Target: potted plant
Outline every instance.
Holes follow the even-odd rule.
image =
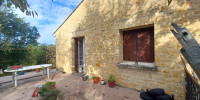
[[[40,72],[40,68],[34,70],[36,71],[34,72],[39,73]]]
[[[108,81],[109,87],[114,87],[115,85],[115,80],[113,76],[114,75],[110,75]]]
[[[99,81],[99,77],[92,77],[93,80],[96,85]]]
[[[100,83],[102,85],[106,84],[105,83],[104,79],[103,78],[102,76]]]
[[[56,98],[61,96],[62,95],[60,90],[56,89],[57,88],[50,89],[49,87],[45,86],[41,87],[38,91],[38,93],[43,100],[56,100]]]

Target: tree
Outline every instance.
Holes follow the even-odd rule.
[[[30,10],[30,7],[27,1],[28,0],[0,0],[0,7],[5,3],[9,9],[10,8],[12,7],[10,6],[14,5],[16,9],[18,8],[24,13],[26,13],[26,15],[31,16],[32,14],[33,18],[35,14],[36,15],[38,16],[37,12],[35,11]]]
[[[57,66],[56,65],[56,59],[55,54],[56,56],[55,52],[56,53],[55,49],[55,45],[54,45],[41,44],[37,46],[31,45],[30,45],[26,48],[29,48],[28,53],[29,53],[27,57],[25,58],[27,58],[29,62],[27,62],[33,65],[38,64],[43,64],[45,63],[52,64],[53,67]]]
[[[30,23],[25,22],[25,20],[21,18],[18,18],[17,15],[13,13],[13,12],[8,9],[4,8],[3,10],[0,10],[0,47],[3,48],[23,48],[30,44],[34,44],[36,45],[38,44],[37,40],[39,37],[40,36],[38,31],[36,27],[34,26],[30,26]]]
[[[29,45],[33,45],[36,46],[40,43],[36,42],[40,35],[36,27],[34,26],[30,26],[30,24],[26,22],[25,21],[24,19],[20,18],[18,18],[16,14],[15,14],[9,9],[8,9],[5,8],[0,10],[0,67],[2,67],[4,69],[8,66],[24,64],[24,65],[28,65],[30,64],[27,58],[28,55],[29,57],[29,49],[27,49],[28,44]],[[3,8],[2,6],[1,8]]]

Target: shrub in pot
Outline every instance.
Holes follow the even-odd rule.
[[[99,81],[99,77],[92,77],[93,80],[96,85]]]
[[[42,86],[38,91],[39,96],[44,100],[56,100],[57,97],[62,97],[62,94],[60,90],[55,88],[55,86],[56,82],[52,82],[48,81],[50,82],[46,82],[44,86],[43,84],[43,88]]]
[[[110,75],[108,81],[109,87],[114,87],[115,85],[115,80],[113,76],[114,75]]]
[[[43,86],[45,87],[41,87],[38,92],[38,93],[43,100],[57,100],[55,99],[61,95],[61,91],[55,88],[51,89],[49,87]]]

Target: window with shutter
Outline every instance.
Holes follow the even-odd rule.
[[[133,31],[125,31],[123,34],[123,52],[124,56],[123,54],[123,59],[127,61],[136,61],[137,59],[137,55],[136,57],[137,53],[137,40],[136,42],[137,37],[137,33]]]
[[[134,30],[124,31],[123,34],[123,59],[126,61],[144,62],[154,62],[154,27],[150,27],[146,28],[143,28]]]

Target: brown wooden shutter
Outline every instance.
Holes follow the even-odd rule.
[[[148,28],[146,28],[138,30],[138,61],[141,62],[154,62],[154,28],[152,27]]]
[[[137,37],[137,33],[134,31],[125,31],[123,34],[123,59],[127,61],[136,61],[137,59],[137,50],[136,45],[137,47],[137,40],[136,42]]]
[[[74,49],[75,47],[74,51],[75,57],[74,56],[75,60],[75,71],[78,72],[78,39],[73,39],[75,40]]]

